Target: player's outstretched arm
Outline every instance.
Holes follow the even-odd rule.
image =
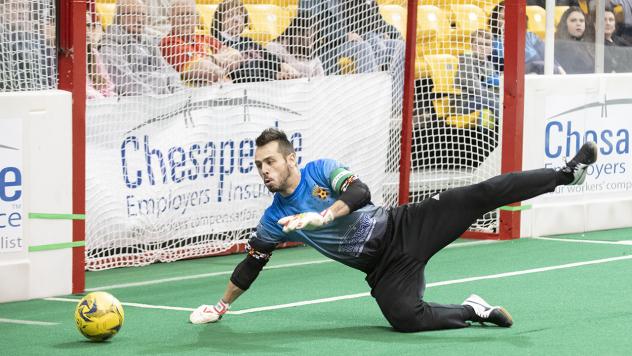
[[[283,226],[283,232],[288,233],[297,230],[312,230],[320,228],[330,223],[335,219],[346,215],[370,203],[371,195],[368,186],[352,175],[348,179],[342,187],[339,198],[328,208],[319,213],[313,212],[306,212],[284,217],[277,222]]]
[[[246,258],[240,263],[236,267],[228,283],[223,297],[214,306],[210,305],[201,305],[190,314],[190,322],[194,324],[213,323],[219,321],[225,313],[229,310],[230,306],[239,296],[245,292],[256,279],[263,268],[269,259],[273,249],[275,248],[275,244],[263,243],[253,238],[246,246],[247,254]]]

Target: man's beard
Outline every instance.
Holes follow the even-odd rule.
[[[285,190],[287,187],[287,182],[289,178],[290,174],[290,170],[289,166],[286,165],[286,169],[284,173],[285,173],[279,181],[279,186],[277,187],[270,187],[268,188],[271,193],[275,193],[279,191]]]

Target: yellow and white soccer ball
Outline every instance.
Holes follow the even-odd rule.
[[[124,322],[124,312],[121,304],[115,297],[108,293],[104,292],[92,292],[83,297],[76,306],[75,316],[77,327],[82,334],[89,339],[95,341],[103,341],[109,339],[118,333]]]

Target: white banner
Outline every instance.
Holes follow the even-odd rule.
[[[276,126],[284,130],[295,146],[300,165],[318,158],[333,158],[349,165],[373,190],[374,200],[379,204],[384,181],[391,109],[391,97],[383,92],[391,90],[390,78],[381,72],[377,74],[248,84],[198,89],[166,98],[122,98],[89,102],[87,133],[87,247],[150,243],[254,227],[272,198],[258,175],[254,162],[255,139],[263,129]]]
[[[552,193],[533,199],[528,203],[535,205],[559,205],[557,209],[571,211],[570,204],[585,210],[598,206],[600,211],[588,216],[578,216],[576,222],[567,222],[551,210],[541,214],[540,221],[551,218],[551,225],[558,225],[561,230],[548,230],[552,233],[568,232],[563,229],[564,224],[574,225],[571,230],[592,230],[591,226],[602,228],[613,228],[622,226],[632,226],[632,215],[624,219],[615,219],[612,210],[628,209],[615,204],[616,201],[632,201],[632,157],[630,153],[630,142],[632,99],[631,75],[619,74],[615,75],[601,75],[534,77],[528,75],[526,83],[524,133],[523,169],[563,166],[565,158],[571,159],[585,141],[595,141],[599,149],[599,160],[588,169],[586,183],[578,186],[560,186]]]
[[[0,253],[5,252],[12,252],[24,250],[26,245],[23,238],[22,219],[23,214],[22,209],[22,184],[23,180],[22,173],[22,148],[23,150],[22,121],[19,117],[9,119],[0,119]]]

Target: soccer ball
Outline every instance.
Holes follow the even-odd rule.
[[[77,327],[82,334],[89,339],[95,341],[103,341],[108,339],[117,334],[124,322],[124,312],[120,303],[115,297],[108,293],[104,292],[92,292],[83,297],[76,306],[75,317]]]

